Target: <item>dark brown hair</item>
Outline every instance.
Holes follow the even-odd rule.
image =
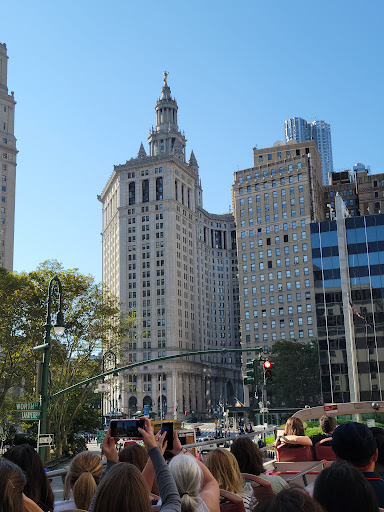
[[[45,511],[52,511],[54,506],[54,495],[47,477],[44,466],[40,457],[36,451],[29,444],[22,444],[13,447],[6,452],[3,457],[15,463],[23,470],[27,480],[24,490],[24,494],[36,503],[41,508]]]
[[[263,499],[256,508],[255,511],[260,512],[323,512],[322,507],[308,495],[304,488],[295,487],[291,487],[281,491],[276,495]]]
[[[115,465],[110,469],[102,480],[97,490],[94,505],[93,512],[121,512],[127,510],[130,512],[151,512],[148,489],[144,480],[139,470],[131,464],[124,463]]]
[[[149,457],[146,449],[142,446],[136,443],[137,444],[131,444],[127,446],[119,452],[119,461],[132,464],[136,467],[142,472],[147,462]],[[154,495],[159,495],[159,490],[155,478],[151,491]]]
[[[289,417],[287,421],[285,427],[284,435],[288,435],[305,436],[305,434],[304,427],[302,422],[299,418],[295,417]]]
[[[260,474],[265,472],[263,465],[262,453],[259,449],[256,443],[255,443],[248,437],[239,437],[235,439],[231,447],[231,451],[237,460],[241,473],[249,473],[257,476]]]
[[[120,462],[126,462],[132,464],[136,467],[141,471],[143,470],[147,462],[149,457],[146,449],[142,446],[136,443],[137,444],[130,444],[120,451],[118,456]]]
[[[26,483],[26,479],[21,469],[14,463],[4,458],[0,458],[0,512],[23,512],[23,499],[22,495],[23,489]]]
[[[351,512],[359,512],[363,510],[366,512],[378,512],[378,505],[375,493],[372,487],[362,472],[361,472],[351,464],[344,460],[339,460],[332,463],[332,465],[324,469],[318,476],[315,482],[313,496],[327,512],[338,512],[342,510],[347,510]]]
[[[337,423],[336,424],[336,419],[335,417],[323,415],[320,419],[319,424],[321,429],[323,433],[330,434],[335,430]]]
[[[100,481],[102,470],[102,465],[100,459],[95,455],[90,452],[81,452],[75,456],[71,463],[67,473],[64,489],[64,494],[65,498],[69,498],[72,489],[73,498],[78,509],[88,510],[94,494]]]

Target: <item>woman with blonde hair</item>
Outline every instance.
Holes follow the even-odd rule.
[[[243,499],[245,510],[248,511],[250,505],[251,497],[246,495],[243,491],[244,483],[237,460],[234,455],[230,452],[221,448],[217,448],[209,453],[206,465],[218,483],[220,489],[236,494]]]
[[[64,496],[65,500],[60,502],[56,502],[54,508],[54,512],[60,512],[68,510],[72,510],[76,508],[84,510],[88,510],[95,492],[100,481],[102,470],[102,465],[100,459],[95,455],[89,452],[82,452],[75,456],[70,465],[67,474],[64,487]]]

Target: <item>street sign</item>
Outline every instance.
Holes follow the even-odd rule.
[[[51,446],[54,442],[54,435],[52,434],[40,434],[39,437],[38,442],[39,446]]]
[[[144,409],[143,407],[144,411],[143,411],[144,413],[144,417],[149,417],[149,405],[144,405]]]
[[[109,385],[105,383],[100,383],[102,384],[99,384],[95,391],[96,392],[107,392],[109,387]]]
[[[36,411],[30,410],[32,411],[20,411],[21,413],[21,420],[40,420],[40,411]]]
[[[103,441],[107,432],[104,430],[98,430],[97,433],[97,444],[102,444]]]
[[[333,404],[329,405],[324,405],[324,407],[323,407],[325,415],[338,414],[338,405],[336,404]]]
[[[24,411],[40,411],[40,402],[25,402],[21,403],[15,403],[15,410]]]

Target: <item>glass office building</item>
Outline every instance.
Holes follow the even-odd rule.
[[[341,203],[336,216],[337,220],[311,224],[311,238],[319,348],[323,399],[324,403],[347,402],[355,399],[363,401],[383,399],[382,388],[384,380],[384,214],[356,217],[347,217]],[[351,393],[352,366],[355,366],[355,394]]]

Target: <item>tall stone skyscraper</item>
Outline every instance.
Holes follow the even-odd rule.
[[[322,202],[321,161],[315,142],[311,141],[300,143],[292,141],[285,145],[279,140],[273,147],[254,149],[254,167],[234,172],[234,183],[232,191],[237,233],[237,248],[239,264],[239,283],[241,340],[243,348],[260,347],[267,353],[272,349],[274,343],[279,340],[309,341],[316,338],[317,333],[310,238],[310,223],[324,219],[324,211]],[[251,352],[243,357],[244,364],[254,357]]]
[[[0,206],[0,266],[13,271],[14,231],[15,203],[16,160],[17,153],[16,144],[16,139],[14,135],[14,122],[15,106],[14,93],[8,94],[7,79],[7,60],[8,60],[6,44],[0,44],[0,140],[1,162],[1,183]]]
[[[290,140],[295,140],[298,142],[303,142],[313,140],[316,142],[321,157],[322,175],[322,181],[323,185],[328,185],[328,176],[330,172],[333,172],[333,163],[332,148],[330,124],[320,120],[314,120],[311,124],[301,118],[291,118],[285,122],[285,139],[287,143]]]
[[[178,126],[178,106],[168,87],[166,74],[161,96],[156,103],[156,124],[148,135],[149,155],[141,144],[137,156],[115,167],[99,199],[103,205],[103,280],[113,293],[119,297],[124,311],[137,313],[140,323],[136,339],[127,343],[127,361],[144,361],[188,351],[239,347],[238,323],[239,319],[235,223],[232,214],[214,215],[204,210],[202,204],[202,191],[198,165],[193,150],[186,162],[186,138]],[[141,366],[133,373],[127,373],[119,378],[119,387],[111,407],[129,415],[148,406],[156,414],[167,418],[191,416],[206,417],[221,404],[235,405],[235,400],[242,397],[241,368],[240,356],[229,353],[204,355]]]

